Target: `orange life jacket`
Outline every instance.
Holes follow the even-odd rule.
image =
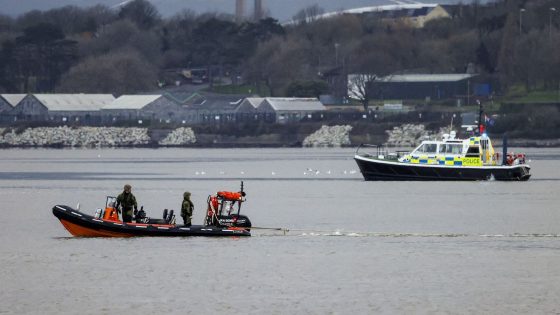
[[[117,210],[115,208],[111,207],[106,207],[104,213],[103,220],[114,221],[119,221],[118,214]]]

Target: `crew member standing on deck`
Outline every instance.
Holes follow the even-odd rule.
[[[184,221],[184,225],[187,226],[191,226],[191,222],[194,206],[194,205],[190,199],[191,193],[187,191],[187,192],[184,193],[184,197],[181,208],[181,215]]]
[[[133,207],[136,212],[137,210],[137,202],[135,196],[131,192],[131,185],[126,184],[122,193],[118,195],[116,203],[116,209],[119,209],[119,206],[122,206],[122,214],[123,222],[131,222],[133,214]]]

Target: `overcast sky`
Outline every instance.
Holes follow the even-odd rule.
[[[313,4],[317,4],[327,12],[358,7],[386,4],[395,4],[398,1],[385,0],[263,0],[264,5],[266,10],[270,12],[271,16],[282,21],[288,20],[300,10]],[[122,2],[125,0],[0,0],[0,13],[15,16],[34,9],[42,10],[46,10],[67,5],[75,5],[85,7],[94,5],[98,3],[112,7]],[[148,0],[156,6],[162,15],[169,16],[184,9],[190,9],[198,13],[209,12],[213,12],[234,13],[235,0]],[[432,1],[426,0],[417,1],[403,0],[397,0],[401,2],[446,3],[471,3],[471,0],[436,0]],[[253,0],[245,0],[247,11],[252,10]]]

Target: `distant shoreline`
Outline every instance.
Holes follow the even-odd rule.
[[[363,143],[376,145],[383,144],[389,147],[413,148],[415,143],[419,143],[418,134],[414,140],[410,135],[399,133],[400,137],[393,143],[387,136],[388,131],[375,131],[363,128],[352,132],[352,128],[345,129],[335,126],[328,127],[324,125],[318,129],[308,130],[303,129],[295,132],[289,128],[277,130],[271,133],[252,135],[237,135],[230,130],[223,130],[224,134],[220,133],[207,133],[203,131],[197,134],[190,128],[165,129],[151,130],[146,128],[126,127],[82,127],[78,128],[62,127],[51,127],[29,128],[17,133],[12,130],[1,130],[0,137],[0,148],[173,148],[287,148],[310,147],[341,147],[354,148]],[[560,138],[548,139],[510,138],[508,140],[508,147],[519,147],[556,148],[560,147]],[[502,135],[491,135],[494,147],[502,147]],[[340,130],[334,133],[325,132],[321,133],[323,129]],[[435,134],[427,133],[421,137],[435,137]],[[310,137],[315,133],[319,133],[319,137]],[[310,138],[314,138],[310,145]],[[391,144],[387,145],[388,140]]]
[[[160,145],[156,143],[151,144],[135,145],[101,146],[73,146],[57,144],[39,145],[12,145],[4,143],[0,144],[0,149],[39,149],[43,148],[56,149],[91,149],[114,148],[126,148],[130,149],[139,148],[149,148],[153,149],[166,148],[215,149],[224,148],[308,148],[302,146],[301,143],[286,143],[282,144],[274,143],[255,143],[229,142],[227,143],[200,143],[185,145]],[[508,139],[508,147],[527,148],[560,148],[560,139],[537,140],[527,139]],[[340,146],[340,148],[354,148],[359,147],[360,143],[345,145]],[[494,141],[494,148],[498,149],[502,147],[500,142]],[[407,148],[413,149],[415,147],[401,147],[406,149]]]

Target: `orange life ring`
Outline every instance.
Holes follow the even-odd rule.
[[[242,194],[239,192],[220,191],[216,194],[220,197],[224,199],[229,200],[237,201],[242,199]]]

